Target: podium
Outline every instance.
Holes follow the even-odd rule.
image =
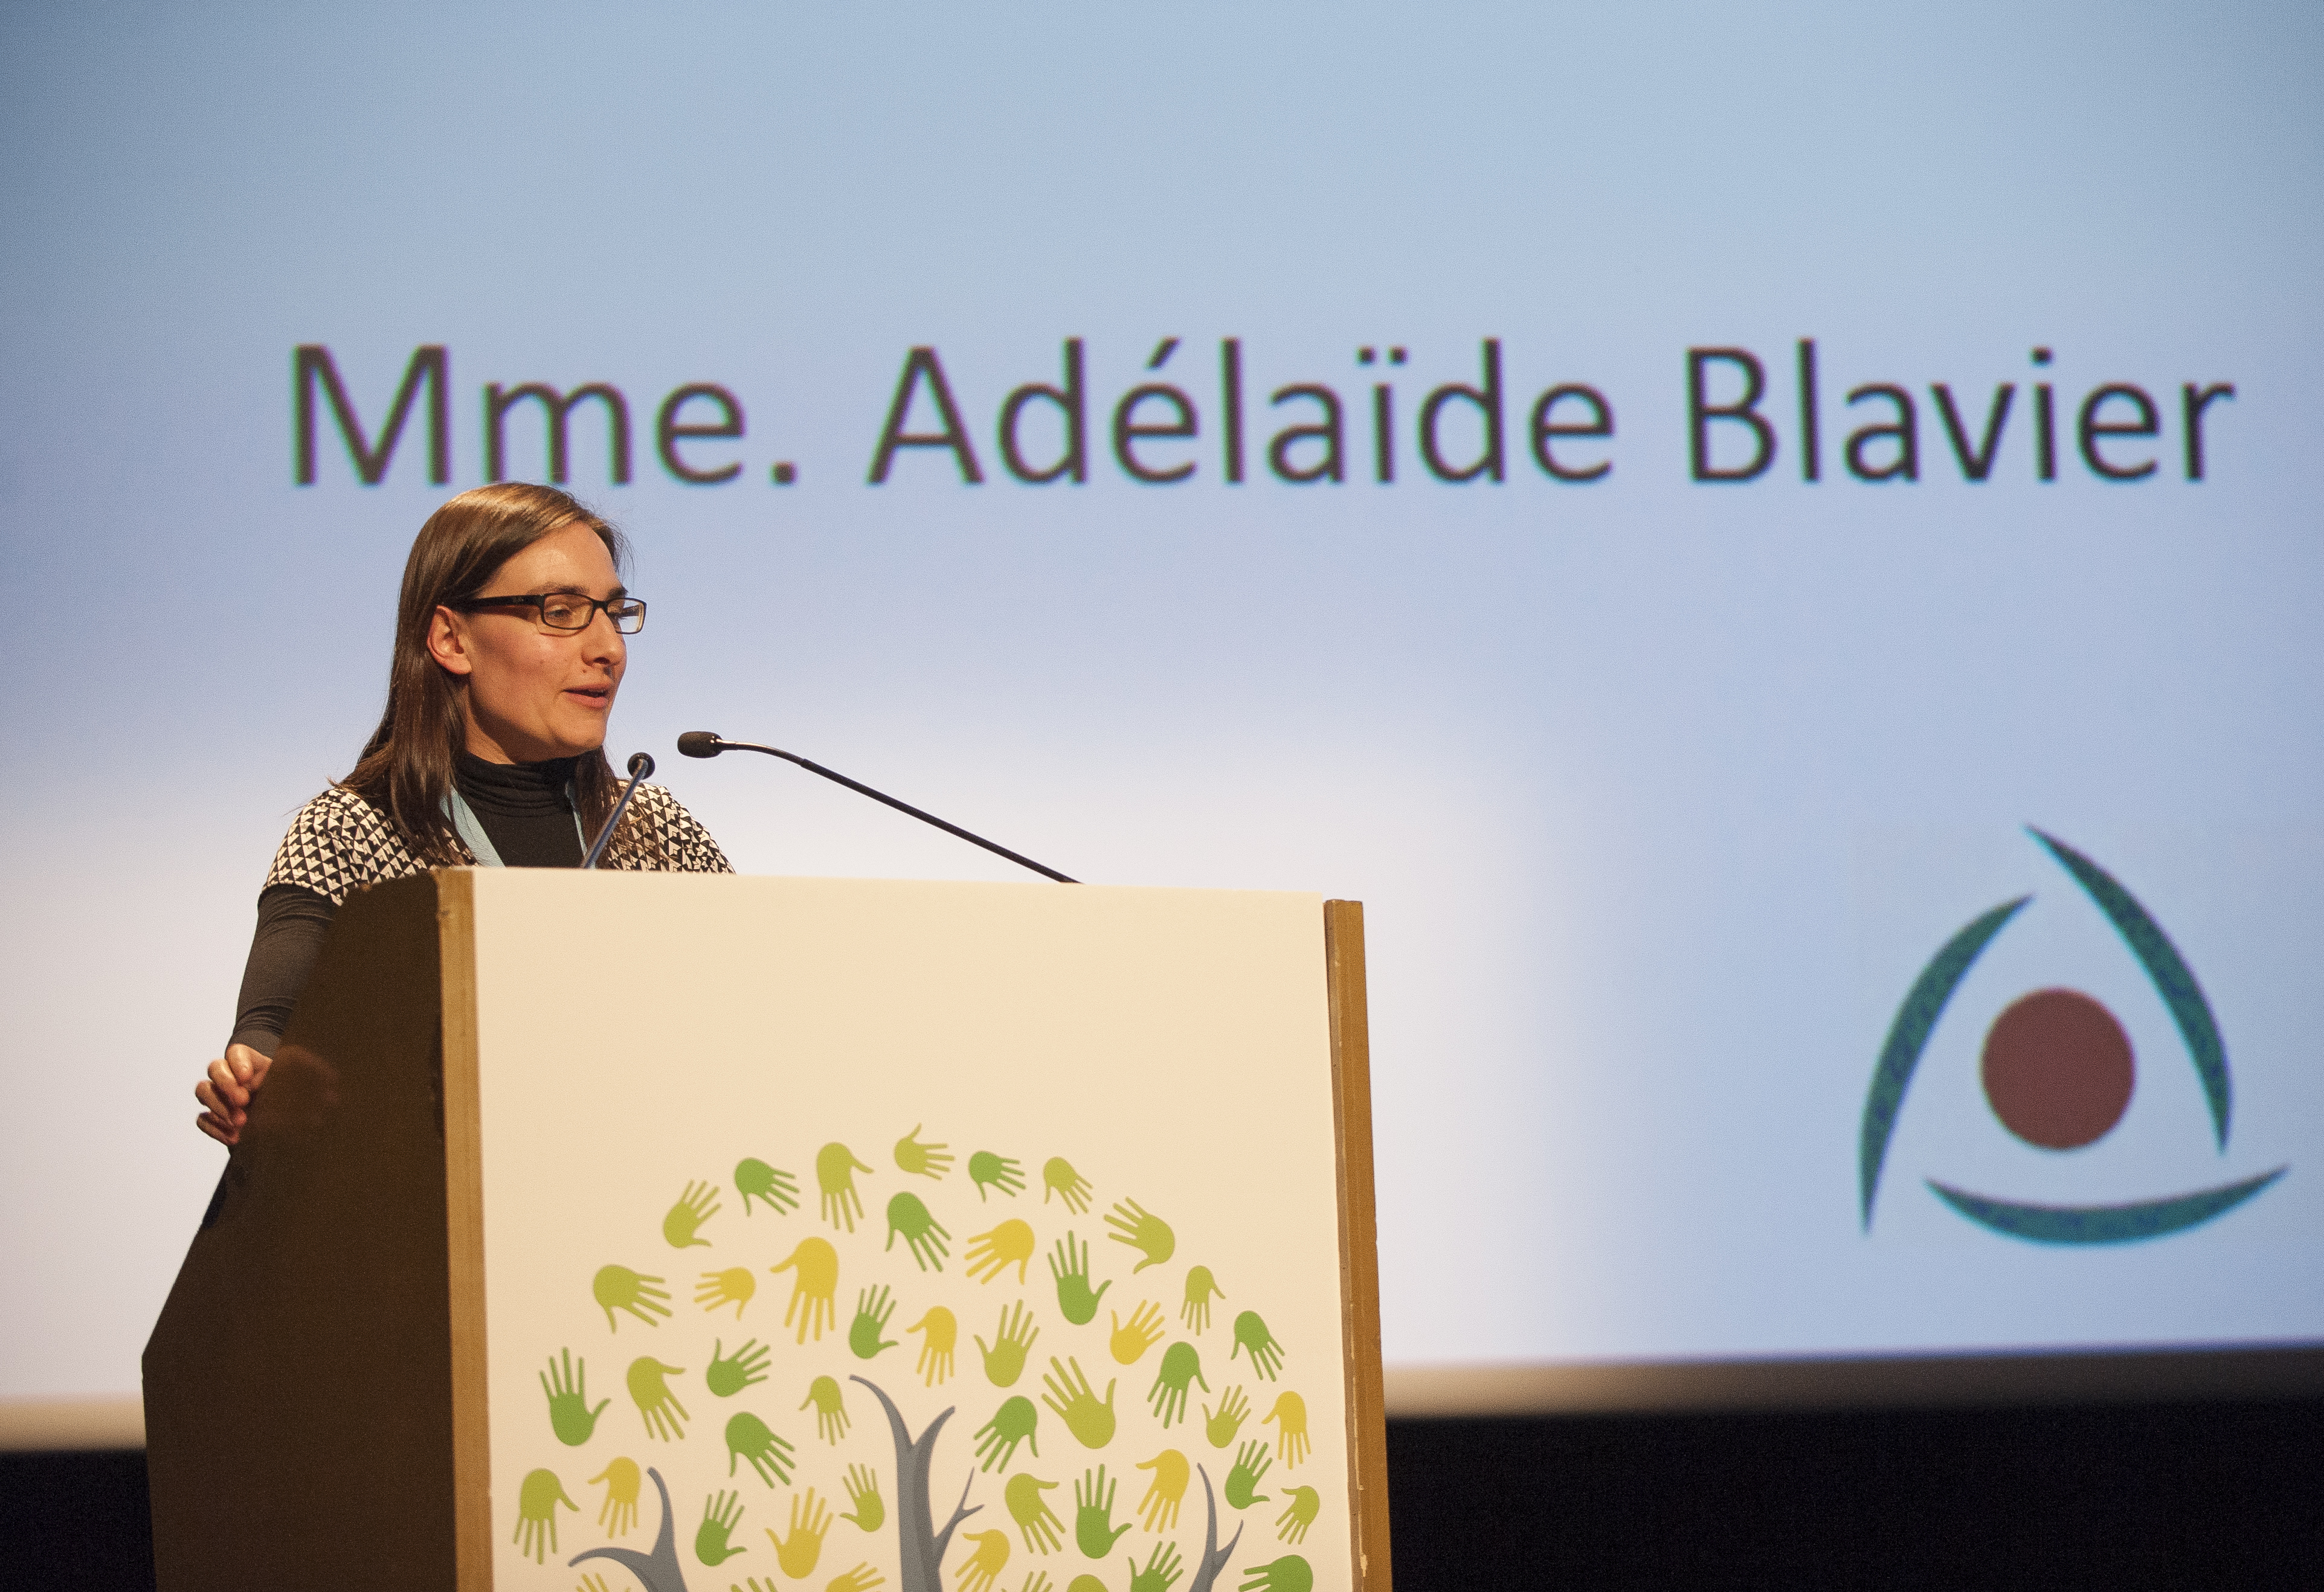
[[[344,906],[144,1354],[148,1456],[161,1591],[445,1587],[505,1592],[1299,1592],[1389,1587],[1360,906],[1297,894],[463,869],[374,888]]]

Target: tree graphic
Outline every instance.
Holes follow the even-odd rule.
[[[775,1592],[778,1568],[798,1592],[1217,1592],[1256,1513],[1289,1551],[1244,1563],[1240,1592],[1309,1592],[1314,1570],[1297,1549],[1336,1499],[1286,1477],[1311,1458],[1296,1330],[1287,1345],[1266,1325],[1266,1278],[1204,1256],[1202,1224],[1149,1190],[1111,1190],[1098,1160],[961,1146],[936,1122],[899,1116],[911,1130],[756,1145],[723,1185],[698,1165],[664,1167],[664,1181],[576,1271],[554,1342],[541,1346],[536,1466],[561,1452],[604,1491],[592,1544],[566,1560],[593,1592],[625,1592],[620,1570],[647,1592]],[[524,1576],[554,1566],[558,1530],[590,1536],[589,1518],[543,1468],[530,1473],[512,1523]],[[587,1396],[591,1357],[626,1370],[627,1402]],[[938,1464],[965,1471],[955,1503],[938,1523]],[[640,1521],[641,1479],[650,1480],[659,1520]],[[1200,1541],[1185,1495],[1200,1482]],[[642,1523],[653,1528],[650,1550],[623,1542]],[[821,1500],[844,1495],[851,1507],[835,1515]]]

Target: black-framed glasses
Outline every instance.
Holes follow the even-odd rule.
[[[641,630],[648,605],[642,600],[626,596],[597,601],[577,593],[553,593],[543,594],[513,594],[480,596],[447,604],[460,612],[471,612],[488,608],[533,607],[540,623],[546,629],[567,633],[586,630],[602,611],[618,633],[633,636]]]

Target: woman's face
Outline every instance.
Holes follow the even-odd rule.
[[[427,642],[438,665],[466,681],[466,750],[490,762],[531,762],[574,756],[600,748],[626,663],[626,642],[602,612],[580,632],[558,632],[543,628],[537,611],[519,606],[463,613],[438,607]],[[576,522],[540,539],[505,562],[482,587],[478,596],[576,593],[604,601],[624,592],[605,544],[586,525]]]

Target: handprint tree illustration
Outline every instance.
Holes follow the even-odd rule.
[[[1009,1592],[1012,1583],[1150,1592],[1214,1592],[1251,1523],[1296,1551],[1327,1508],[1324,1492],[1277,1479],[1310,1459],[1306,1403],[1280,1379],[1295,1360],[1257,1309],[1213,1308],[1256,1280],[1175,1263],[1183,1246],[1168,1206],[1104,1188],[1102,1165],[977,1147],[957,1154],[935,1123],[911,1119],[910,1132],[756,1147],[723,1183],[700,1166],[675,1168],[663,1198],[619,1238],[628,1252],[576,1277],[572,1321],[597,1347],[542,1347],[543,1455],[582,1448],[604,1542],[566,1561],[616,1565],[648,1592],[687,1592],[687,1557],[702,1566],[705,1587],[761,1587],[759,1554],[794,1582],[812,1577],[833,1532],[834,1592]],[[586,1532],[589,1516],[546,1465],[527,1474],[512,1540],[523,1557],[546,1566],[559,1531]],[[1314,1569],[1298,1551],[1245,1567],[1240,1592],[1308,1592]],[[631,1412],[587,1394],[588,1357],[621,1373]],[[966,1474],[956,1497],[937,1497],[934,1474],[947,1432]],[[894,1587],[863,1554],[883,1533],[894,1543]],[[654,1527],[649,1551],[622,1542],[642,1523]],[[893,1454],[886,1489],[870,1443]],[[878,1166],[851,1146],[892,1145]],[[777,1321],[762,1283],[788,1292]],[[1200,1551],[1187,1504],[1200,1484]],[[641,1466],[637,1441],[670,1459]],[[770,1494],[791,1488],[787,1517]],[[723,1465],[688,1459],[699,1443]]]

